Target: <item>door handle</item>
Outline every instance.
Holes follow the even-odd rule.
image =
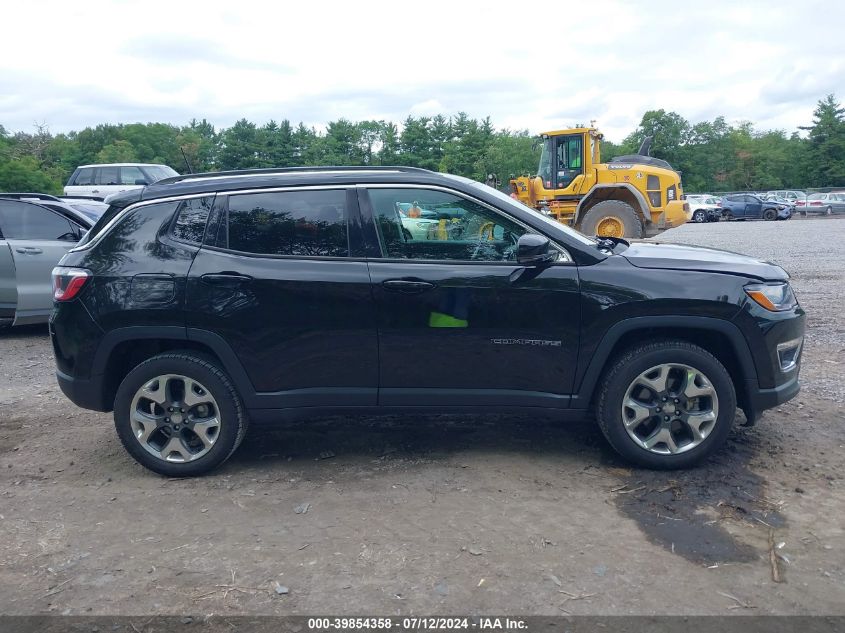
[[[16,247],[16,252],[23,254],[42,254],[43,250],[39,248],[33,247]]]
[[[210,273],[202,275],[200,279],[204,282],[211,285],[228,286],[232,287],[246,283],[252,280],[252,277],[233,272],[223,272],[219,273]]]
[[[395,279],[382,281],[382,285],[386,290],[394,292],[399,292],[407,294],[414,294],[427,291],[436,287],[435,283],[419,280]]]

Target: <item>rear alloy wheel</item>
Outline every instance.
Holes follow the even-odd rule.
[[[644,237],[642,221],[634,209],[627,203],[617,200],[605,200],[592,207],[586,214],[578,230],[587,235],[595,235],[603,237],[630,238],[638,239]]]
[[[762,215],[763,219],[769,221],[773,221],[777,219],[777,213],[775,209],[770,208],[765,210]]]
[[[203,474],[221,464],[233,453],[244,437],[247,421],[239,396],[227,375],[206,359],[188,352],[162,354],[145,361],[132,370],[121,383],[115,398],[114,415],[116,429],[125,448],[139,463],[159,474],[182,477]]]
[[[616,361],[605,376],[604,386],[597,400],[596,413],[601,429],[612,446],[627,459],[646,467],[666,469],[687,467],[709,455],[725,442],[735,417],[736,396],[730,376],[722,364],[706,350],[685,341],[665,340],[636,346]]]
[[[831,215],[832,213],[832,208],[833,207],[829,206],[825,209],[825,214],[827,215]]]
[[[694,223],[703,223],[707,221],[707,213],[703,210],[700,209],[695,211],[692,218]]]

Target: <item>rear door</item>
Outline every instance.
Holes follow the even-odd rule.
[[[52,309],[52,292],[51,271],[68,250],[74,246],[80,237],[80,228],[61,215],[40,205],[22,201],[0,200],[0,225],[9,247],[15,264],[17,299],[16,324],[43,321]]]
[[[96,169],[95,173],[94,186],[91,190],[92,195],[104,198],[109,195],[123,191],[128,188],[121,185],[120,174],[120,167],[116,166],[101,166]]]
[[[379,405],[490,407],[516,405],[566,408],[569,403],[577,355],[580,314],[577,266],[562,262],[543,269],[526,269],[516,263],[516,240],[529,229],[488,205],[455,192],[421,187],[370,187],[362,193],[364,225],[370,228],[381,256],[369,262],[378,316],[380,363]],[[422,209],[419,218],[404,214],[405,207]]]
[[[344,405],[375,405],[377,396],[378,354],[374,312],[367,263],[353,244],[359,231],[356,191],[338,187],[265,190],[227,195],[218,194],[204,242],[189,272],[186,308],[189,337],[221,340],[228,345],[243,367],[254,392],[249,407],[259,409]]]

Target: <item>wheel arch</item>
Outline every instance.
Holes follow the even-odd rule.
[[[574,225],[578,225],[589,210],[597,204],[607,200],[618,200],[628,204],[639,214],[644,226],[652,220],[648,212],[649,206],[643,194],[632,185],[627,183],[616,183],[614,184],[602,184],[596,185],[579,201],[574,218]]]
[[[739,329],[731,321],[709,317],[679,316],[659,316],[655,317],[638,317],[619,322],[609,329],[591,355],[591,359],[581,375],[571,402],[571,408],[589,409],[600,387],[599,381],[609,363],[632,345],[648,340],[663,339],[680,339],[699,346],[711,353],[727,368],[735,387],[739,405],[751,420],[749,381],[757,382],[756,368],[748,345]]]
[[[210,332],[175,326],[152,327],[135,326],[112,330],[105,335],[97,350],[92,367],[92,376],[101,376],[101,398],[103,411],[111,411],[118,387],[129,372],[143,361],[164,352],[187,351],[193,352],[216,364],[229,375],[246,403],[254,392],[254,388],[236,355],[222,338]]]

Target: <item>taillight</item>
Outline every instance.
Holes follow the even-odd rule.
[[[820,201],[814,201],[809,203],[810,206],[822,206],[823,203]]]
[[[74,299],[80,292],[92,274],[87,270],[79,268],[61,267],[55,267],[52,271],[53,293],[53,297],[55,301],[65,302]]]

